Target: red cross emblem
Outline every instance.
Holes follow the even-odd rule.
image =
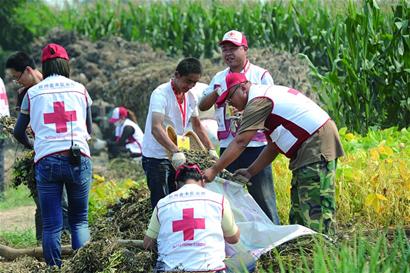
[[[8,104],[7,94],[4,92],[5,93],[0,93],[0,100],[3,100],[5,104],[5,105],[9,105]]]
[[[183,231],[184,239],[184,241],[191,240],[195,239],[194,238],[194,230],[197,229],[205,229],[205,218],[194,218],[194,208],[185,208],[187,209],[183,209],[183,219],[174,221],[172,223],[173,232],[176,232]]]
[[[45,113],[44,116],[44,123],[47,124],[55,123],[56,127],[56,132],[58,133],[62,133],[67,132],[67,122],[74,121],[78,120],[77,119],[75,110],[71,111],[65,111],[65,107],[64,102],[60,101],[62,102],[54,102],[53,104],[54,112],[52,113]]]

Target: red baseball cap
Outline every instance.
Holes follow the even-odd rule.
[[[41,63],[42,62],[43,63],[48,60],[56,58],[60,58],[64,59],[68,61],[69,59],[68,55],[65,49],[60,45],[52,43],[51,43],[47,45],[42,49]]]
[[[238,31],[234,30],[231,30],[224,34],[223,38],[219,43],[219,45],[222,45],[224,43],[231,43],[237,46],[243,46],[247,48],[248,48],[248,45],[246,37],[244,34]]]
[[[226,100],[228,96],[229,92],[230,89],[236,85],[247,81],[246,77],[244,73],[238,73],[234,72],[236,73],[228,73],[225,79],[226,83],[226,90],[220,95],[216,101],[217,106],[221,106]]]
[[[121,119],[122,118],[126,118],[128,115],[128,110],[124,107],[120,106],[122,107],[115,107],[113,111],[110,119],[109,120],[110,123],[114,123]]]

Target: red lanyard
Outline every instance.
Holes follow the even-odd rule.
[[[177,103],[179,107],[179,109],[181,113],[183,124],[183,128],[185,128],[186,116],[186,98],[184,93],[183,104],[183,106],[182,107],[182,103],[179,103],[178,98],[176,94],[175,85],[173,80],[171,80],[171,86],[173,90]]]

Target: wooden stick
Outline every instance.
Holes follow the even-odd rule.
[[[9,261],[11,261],[23,256],[28,256],[36,258],[43,258],[43,251],[42,247],[27,248],[23,249],[18,249],[14,248],[4,245],[0,244],[0,256],[4,258]],[[142,250],[144,249],[143,244],[143,240],[131,240],[117,239],[117,244],[122,247],[134,247],[138,248]],[[65,245],[61,246],[61,256],[69,256],[73,255],[74,251],[71,247],[71,245]]]
[[[42,258],[43,256],[43,251],[42,247],[27,248],[23,249],[18,249],[3,245],[0,244],[0,256],[5,258],[7,260],[14,260],[19,257],[26,256],[28,256],[38,258]],[[62,256],[68,256],[72,255],[74,251],[71,247],[70,245],[62,245],[61,250]]]

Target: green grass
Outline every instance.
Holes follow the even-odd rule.
[[[310,272],[319,273],[359,273],[363,272],[370,273],[389,272],[406,273],[410,272],[410,243],[403,230],[398,230],[393,233],[386,233],[382,232],[373,234],[359,235],[355,234],[350,237],[344,238],[339,242],[333,244],[328,241],[315,239],[312,246],[299,244],[299,250],[293,246],[292,250],[289,251],[281,246],[273,251],[274,260],[274,264],[265,270],[261,270],[261,272],[285,272],[306,273]]]
[[[15,188],[11,187],[6,190],[4,194],[4,199],[0,201],[0,210],[4,210],[28,205],[33,205],[34,203],[33,198],[29,196],[30,194],[28,188],[25,186],[21,186],[17,188]]]
[[[35,234],[35,230],[32,228],[30,228],[25,230],[5,231],[0,231],[0,243],[19,248],[25,247],[36,246],[37,243]]]

